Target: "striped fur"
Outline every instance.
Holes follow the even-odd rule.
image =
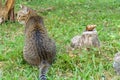
[[[40,70],[40,72],[39,79],[42,80],[46,80],[46,74],[48,70],[48,69],[53,62],[54,59],[56,54],[56,49],[55,42],[51,39],[49,38],[45,27],[44,26],[43,20],[42,17],[38,16],[33,10],[25,6],[22,6],[21,10],[19,12],[18,10],[17,18],[19,22],[25,25],[25,44],[23,53],[24,57],[24,58],[29,64],[38,66]]]

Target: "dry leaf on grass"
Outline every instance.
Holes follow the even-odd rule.
[[[87,25],[86,30],[87,31],[93,31],[96,26],[97,25]]]

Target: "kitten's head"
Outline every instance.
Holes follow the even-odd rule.
[[[36,14],[36,12],[28,7],[21,5],[20,6],[21,9],[18,11],[17,15],[17,19],[19,23],[25,25],[26,24],[28,20],[31,16]]]

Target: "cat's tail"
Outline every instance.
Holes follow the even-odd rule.
[[[40,64],[39,68],[40,68],[39,80],[47,80],[46,74],[48,70],[48,68],[51,66],[45,61],[44,61]]]
[[[41,74],[39,78],[39,80],[46,80],[47,79],[45,74]]]

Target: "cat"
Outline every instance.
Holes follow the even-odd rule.
[[[89,25],[85,28],[87,29],[81,34],[83,35],[78,35],[72,38],[71,41],[71,46],[73,50],[76,49],[87,48],[89,51],[89,48],[94,47],[99,47],[100,45],[100,41],[99,41],[96,29],[95,30],[96,25]]]
[[[37,13],[32,9],[28,7],[21,5],[21,9],[18,11],[17,15],[17,19],[19,23],[24,25],[25,27],[25,43],[23,53],[24,58],[29,64],[38,66],[40,70],[39,79],[42,80],[46,80],[46,74],[48,70],[49,66],[50,67],[54,60],[56,55],[56,46],[54,41],[48,37],[47,31],[44,25],[43,18],[41,16],[37,15]]]
[[[15,21],[14,14],[14,6],[15,0],[8,0],[6,1],[4,6],[2,5],[2,1],[0,0],[0,24],[8,20],[13,21]]]
[[[117,74],[118,75],[120,75],[120,52],[119,52],[115,54],[113,61],[113,67],[115,71]]]

